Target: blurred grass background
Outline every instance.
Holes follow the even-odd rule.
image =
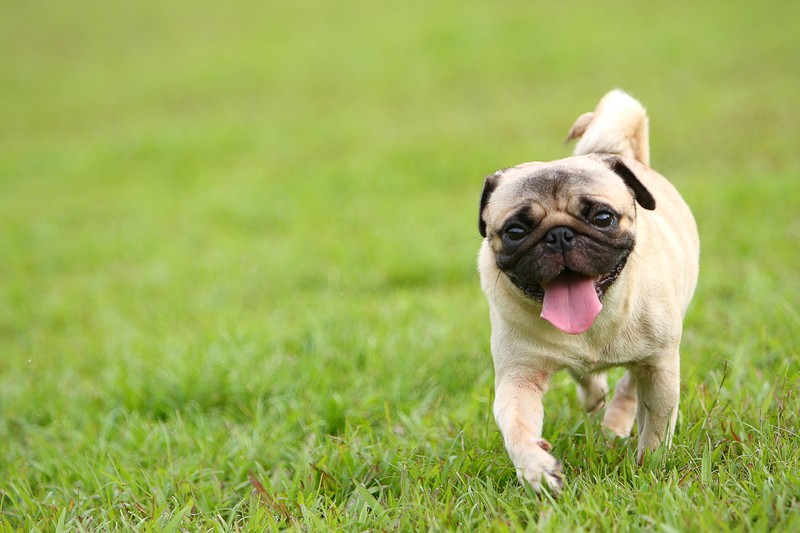
[[[188,528],[229,530],[280,526],[385,528],[590,527],[598,519],[586,497],[619,482],[617,509],[605,518],[625,527],[693,528],[723,524],[778,527],[798,522],[797,441],[800,262],[800,34],[794,26],[800,14],[797,2],[558,2],[280,2],[245,5],[172,2],[7,3],[0,8],[0,403],[0,514],[6,528]],[[576,488],[556,514],[518,487],[491,418],[492,378],[487,310],[475,272],[478,200],[484,175],[517,162],[568,156],[563,140],[573,120],[613,87],[625,88],[650,108],[653,166],[673,180],[695,210],[703,241],[701,281],[685,334],[682,418],[676,450],[664,478],[630,468],[626,443],[596,453],[597,423],[578,412],[569,379],[557,380],[548,398],[546,429]],[[653,497],[640,509],[653,523],[631,518],[641,484],[653,477]],[[728,473],[733,489],[708,492],[708,482]],[[677,492],[673,505],[661,510],[663,484]]]

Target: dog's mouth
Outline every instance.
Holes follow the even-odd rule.
[[[602,300],[606,292],[615,282],[627,262],[627,256],[622,258],[612,271],[600,276],[590,276],[566,268],[549,281],[542,284],[532,284],[520,283],[518,279],[511,278],[526,296],[542,303],[541,317],[563,332],[574,335],[586,332],[593,324],[602,309]]]

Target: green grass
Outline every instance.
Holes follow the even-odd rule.
[[[797,2],[743,2],[555,3],[412,2],[279,2],[234,7],[208,3],[8,3],[0,9],[0,423],[0,526],[6,530],[258,531],[269,528],[366,530],[787,531],[800,529],[800,199],[800,64]],[[518,485],[491,415],[493,388],[487,309],[475,272],[478,197],[485,174],[517,162],[566,156],[563,140],[573,119],[616,85],[636,94],[651,111],[653,165],[674,180],[696,212],[703,242],[701,282],[685,328],[680,417],[674,447],[640,468],[634,464],[634,442],[605,439],[597,418],[580,413],[569,377],[558,375],[546,400],[545,434],[566,466],[567,486],[560,500],[534,495]]]

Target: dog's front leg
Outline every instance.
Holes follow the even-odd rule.
[[[637,460],[641,465],[645,451],[657,449],[663,442],[666,447],[670,445],[677,417],[680,390],[679,357],[676,349],[675,354],[651,364],[640,365],[632,369],[636,377],[638,397],[638,413],[639,433],[637,451]]]
[[[541,435],[543,420],[542,398],[550,377],[549,373],[528,369],[503,369],[506,371],[496,376],[496,396],[494,404],[494,415],[504,439],[505,445],[521,483],[528,482],[535,491],[539,492],[544,483],[557,493],[563,486],[561,463],[549,453],[552,447]]]

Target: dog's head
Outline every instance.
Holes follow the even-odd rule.
[[[498,172],[486,178],[481,199],[479,227],[482,236],[487,239],[498,269],[526,296],[543,303],[542,316],[564,332],[573,334],[582,333],[590,327],[602,307],[601,299],[623,269],[635,243],[637,205],[649,210],[655,209],[655,201],[650,193],[619,157],[608,155],[588,155],[546,163],[528,163]]]

